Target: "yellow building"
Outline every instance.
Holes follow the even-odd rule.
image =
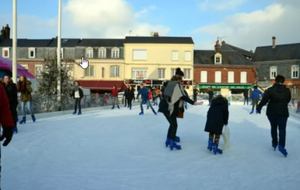
[[[180,67],[184,74],[184,80],[183,84],[188,86],[192,85],[194,71],[193,70],[193,61],[194,43],[191,37],[166,37],[153,36],[149,37],[126,37],[124,43],[125,57],[124,55],[125,63],[125,83],[138,86],[139,83],[143,83],[147,86],[162,86],[163,82],[170,79],[175,73],[176,68]],[[190,87],[188,91],[193,90]]]

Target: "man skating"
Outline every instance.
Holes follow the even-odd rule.
[[[275,84],[273,86],[266,90],[262,100],[257,107],[257,112],[261,114],[261,111],[262,107],[268,103],[267,109],[266,113],[271,125],[272,145],[274,149],[275,151],[277,147],[277,145],[279,150],[285,157],[288,154],[285,148],[286,134],[286,127],[288,116],[289,118],[288,104],[291,100],[291,94],[289,89],[283,84],[285,80],[284,76],[280,75],[278,75],[275,80]],[[278,142],[277,129],[279,129],[279,147]]]
[[[140,84],[140,89],[138,93],[137,98],[137,100],[140,95],[142,96],[142,100],[140,104],[141,110],[140,114],[138,115],[143,115],[144,113],[143,107],[143,103],[146,103],[147,106],[151,108],[151,109],[155,115],[157,114],[150,103],[148,95],[149,93],[147,89],[145,88],[143,84]]]
[[[257,89],[257,86],[254,86],[254,91],[252,93],[251,97],[253,105],[252,106],[252,112],[251,110],[250,114],[253,114],[254,110],[257,106],[260,99],[260,96],[262,96],[262,92]]]

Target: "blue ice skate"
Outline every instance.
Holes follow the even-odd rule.
[[[170,139],[168,137],[165,143],[166,147],[169,146],[170,142]],[[175,142],[179,143],[180,141],[180,137],[176,136],[175,141]]]
[[[118,109],[121,109],[119,108],[121,107],[117,106]]]
[[[25,124],[26,122],[26,117],[22,117],[24,118],[20,121],[20,124]]]
[[[253,110],[249,113],[252,114],[254,113],[254,110]]]
[[[222,154],[223,153],[221,149],[219,149],[217,144],[214,143],[213,146],[213,150],[214,154],[218,154],[216,153]]]
[[[114,109],[116,107],[114,106],[110,109]]]
[[[74,110],[73,115],[76,115],[78,113],[75,111]]]
[[[277,147],[276,145],[272,145],[272,146],[274,150],[275,152]]]
[[[31,115],[33,123],[34,122],[36,122],[36,119],[34,115]]]
[[[181,146],[176,144],[177,143],[173,141],[175,140],[170,139],[170,145],[169,143],[170,149],[170,150],[174,150],[172,149],[175,148],[178,150],[182,149],[181,148]]]
[[[143,111],[138,114],[140,115],[144,115],[144,112]]]
[[[208,145],[207,149],[211,151],[212,151],[213,141],[211,138],[208,142]]]
[[[286,150],[286,149],[281,146],[278,146],[278,149],[286,158],[288,154]]]
[[[82,115],[82,112],[80,111],[79,110],[78,115]]]
[[[18,133],[18,129],[16,125],[13,129],[13,133]]]

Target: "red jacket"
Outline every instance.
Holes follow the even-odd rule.
[[[113,89],[112,92],[113,97],[117,97],[118,95],[118,90],[117,89]]]
[[[152,98],[152,92],[149,92],[148,97],[150,101]]]
[[[10,127],[14,127],[14,122],[12,117],[8,100],[6,93],[2,85],[0,83],[0,126]]]

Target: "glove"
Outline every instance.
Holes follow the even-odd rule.
[[[255,110],[257,111],[257,113],[261,114],[261,110],[259,109]]]
[[[5,138],[4,144],[3,142],[3,146],[7,146],[10,142],[12,140],[13,132],[13,127],[3,127],[3,133],[0,139],[0,141],[4,140]]]

